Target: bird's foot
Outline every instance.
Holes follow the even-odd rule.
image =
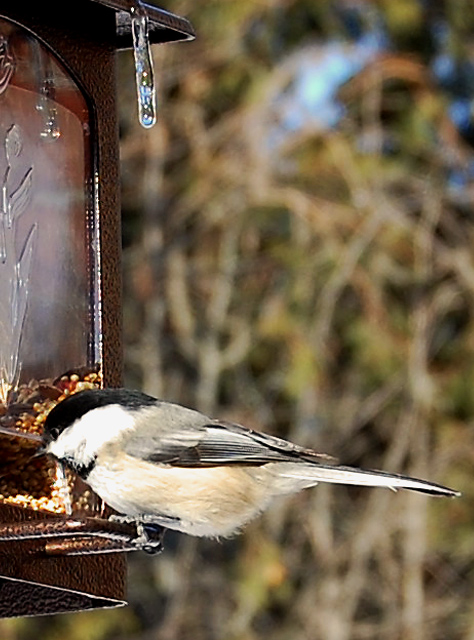
[[[137,550],[141,550],[151,554],[157,554],[163,552],[163,540],[166,527],[177,523],[180,519],[163,516],[151,516],[144,514],[136,517],[116,514],[112,514],[109,519],[112,521],[125,524],[135,524],[137,532],[137,537],[130,541]]]
[[[146,525],[140,522],[136,522],[137,536],[132,542],[132,543],[137,550],[140,550],[152,555],[158,554],[162,552],[164,548],[163,541],[165,530],[164,528],[158,525]],[[150,535],[151,532],[152,538]]]

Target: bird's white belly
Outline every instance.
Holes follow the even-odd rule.
[[[165,526],[193,535],[214,537],[231,535],[265,508],[269,502],[262,473],[256,468],[231,467],[181,468],[144,462],[126,454],[112,461],[100,456],[87,481],[95,492],[110,506],[121,514],[134,517],[147,516],[149,520],[155,516],[158,523],[160,516],[177,519]]]

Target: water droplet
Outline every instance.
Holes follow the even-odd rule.
[[[131,11],[132,19],[133,46],[134,52],[139,120],[142,126],[146,128],[152,127],[156,122],[156,92],[154,78],[153,64],[148,33],[147,16],[139,2]]]
[[[55,106],[55,96],[56,90],[53,75],[47,75],[44,80],[39,92],[39,100],[35,108],[43,114],[43,128],[40,132],[40,136],[44,141],[49,142],[57,140],[61,135],[61,131],[58,122],[58,117],[57,110]],[[51,74],[51,71],[47,68],[46,73]]]

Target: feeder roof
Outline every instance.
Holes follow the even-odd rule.
[[[146,2],[135,0],[93,0],[116,11],[117,39],[117,49],[132,48],[131,15],[131,11],[140,3],[141,10],[145,12],[148,18],[149,39],[151,44],[192,40],[195,38],[195,32],[192,26],[188,20],[167,11],[155,5],[153,0]]]

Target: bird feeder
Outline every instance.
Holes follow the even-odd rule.
[[[139,119],[145,128],[153,125],[156,117],[150,44],[193,39],[194,33],[188,21],[150,4],[126,0],[85,0],[71,3],[55,0],[24,4],[21,0],[0,9],[0,589],[0,617],[44,614],[119,605],[125,600],[125,551],[133,549],[134,527],[110,522],[107,509],[83,482],[52,461],[34,456],[47,412],[64,397],[85,388],[121,385],[122,369],[121,300],[118,140],[115,75],[115,51],[125,48],[134,49]]]

